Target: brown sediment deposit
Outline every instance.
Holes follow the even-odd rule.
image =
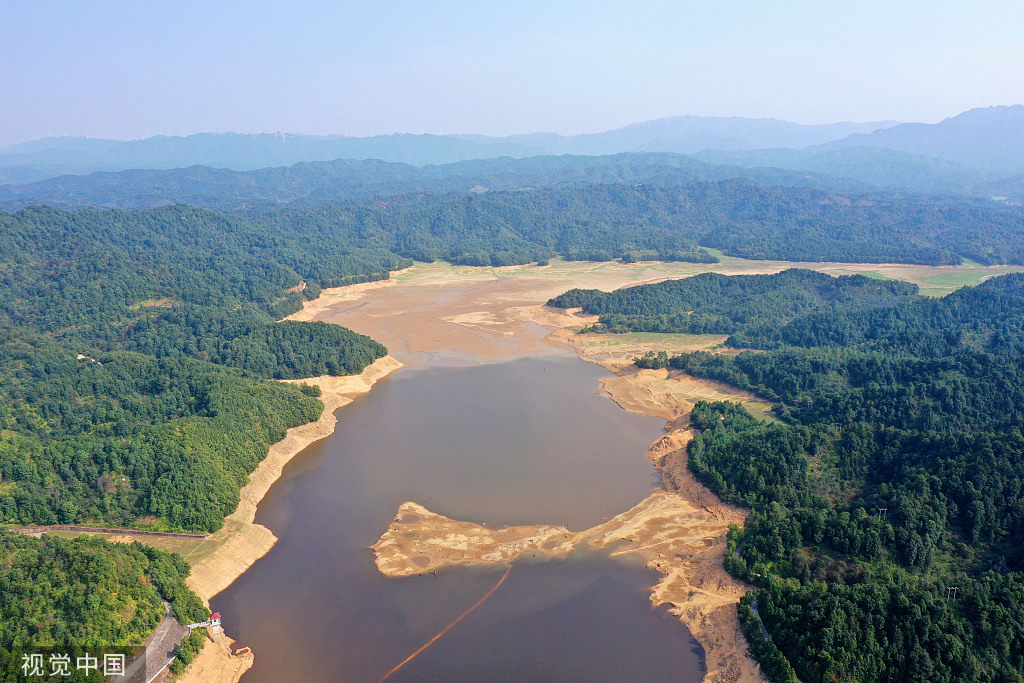
[[[533,552],[554,556],[569,554],[578,541],[578,535],[561,526],[545,525],[516,526],[493,529],[475,523],[456,521],[432,512],[414,502],[406,502],[400,506],[394,520],[379,541],[372,547],[376,556],[375,563],[381,573],[395,577],[416,575],[430,573],[446,567],[464,564],[502,564],[510,562],[524,553]]]
[[[239,679],[253,664],[254,658],[251,652],[236,655],[233,648],[235,641],[222,634],[218,640],[208,639],[204,647],[189,665],[185,672],[176,678],[177,683],[236,683]]]
[[[558,339],[573,347],[582,359],[600,365],[614,375],[602,380],[601,392],[607,395],[625,410],[639,414],[661,417],[673,424],[688,415],[697,401],[734,401],[742,404],[753,414],[764,419],[775,419],[769,414],[772,405],[752,394],[719,382],[693,377],[679,371],[663,369],[651,370],[638,368],[633,360],[649,351],[666,351],[672,354],[703,350],[728,353],[728,349],[721,348],[726,337],[722,335],[613,334],[578,334],[573,329],[561,329],[552,334],[552,338]]]
[[[653,605],[664,605],[683,622],[705,650],[706,682],[761,681],[759,668],[750,657],[736,617],[736,603],[747,589],[721,569],[728,525],[744,521],[744,512],[720,503],[715,496],[694,481],[685,468],[685,446],[691,437],[689,430],[673,430],[654,443],[648,454],[660,470],[672,472],[666,480],[674,490],[657,489],[634,507],[604,523],[578,533],[555,525],[516,526],[493,529],[469,522],[456,521],[434,513],[411,501],[401,505],[393,522],[374,547],[377,568],[387,576],[408,576],[436,572],[450,566],[504,564],[528,553],[534,556],[563,557],[579,546],[607,550],[611,556],[637,555],[663,576],[650,592]]]
[[[190,585],[206,600],[221,590],[271,547],[276,540],[269,530],[253,523],[256,505],[293,455],[334,429],[333,411],[402,363],[421,366],[441,360],[469,363],[523,356],[567,353],[570,346],[584,359],[601,365],[613,372],[600,389],[626,410],[666,419],[668,432],[646,453],[661,473],[663,489],[606,523],[577,534],[559,526],[511,527],[497,530],[444,518],[412,503],[405,504],[389,530],[377,545],[382,571],[396,575],[423,573],[466,562],[507,562],[527,552],[556,556],[581,543],[616,554],[636,553],[663,575],[650,594],[654,604],[668,604],[705,649],[709,681],[752,681],[761,679],[739,630],[734,606],[745,589],[723,571],[722,561],[728,524],[743,521],[743,512],[726,506],[695,480],[686,468],[687,416],[696,400],[738,400],[758,415],[767,416],[768,405],[727,386],[665,371],[638,370],[631,360],[649,350],[674,352],[713,348],[724,339],[705,335],[576,335],[578,328],[597,322],[595,317],[545,307],[543,302],[573,287],[610,289],[715,271],[730,274],[770,273],[793,267],[806,267],[836,275],[858,273],[920,283],[923,292],[938,294],[1018,268],[1004,267],[936,267],[880,264],[802,263],[754,261],[723,257],[721,264],[552,262],[548,267],[471,268],[428,263],[392,274],[392,279],[326,290],[289,319],[339,323],[384,343],[394,356],[379,360],[359,378],[320,378],[304,381],[321,386],[326,409],[320,421],[290,430],[287,439],[276,445],[242,492],[242,502],[220,532],[183,552],[194,565]],[[207,647],[186,674],[185,680],[231,680],[230,666],[237,666],[226,641],[216,648]]]

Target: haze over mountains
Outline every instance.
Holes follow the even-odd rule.
[[[886,129],[878,129],[870,133],[855,133],[845,138],[821,145],[819,149],[823,150],[862,147],[882,148],[959,163],[971,168],[1000,172],[1009,169],[1024,172],[1024,105],[1015,105],[973,109],[933,125],[909,123]]]
[[[864,190],[863,184],[820,174],[773,168],[750,168],[706,163],[685,155],[662,153],[644,153],[597,156],[571,155],[484,159],[418,167],[406,163],[344,159],[321,162],[303,162],[291,166],[238,171],[201,166],[164,170],[133,170],[62,176],[23,185],[0,185],[0,209],[12,210],[43,203],[64,208],[96,207],[111,208],[144,208],[180,203],[225,210],[269,208],[280,205],[311,206],[372,197],[380,198],[415,192],[443,193],[454,192],[519,191],[553,187],[572,188],[608,184],[645,184],[675,186],[743,177],[767,185],[813,187],[839,191]]]
[[[462,139],[485,144],[521,144],[544,154],[604,155],[628,152],[670,152],[688,154],[706,149],[741,150],[782,147],[803,147],[840,139],[856,133],[868,133],[896,125],[895,121],[860,123],[845,122],[820,125],[806,125],[766,118],[678,116],[634,124],[602,133],[565,136],[549,133],[539,133],[493,138],[482,136],[454,136]]]
[[[977,108],[935,124],[880,122],[807,126],[778,120],[681,116],[636,124],[604,133],[570,136],[541,133],[503,137],[399,134],[364,138],[325,136],[212,134],[119,141],[72,138],[49,138],[0,149],[0,201],[5,209],[46,202],[69,206],[151,206],[179,202],[218,207],[331,201],[412,191],[512,190],[548,186],[574,186],[622,182],[672,184],[742,177],[768,184],[799,185],[854,191],[877,188],[1000,196],[1015,202],[1024,197],[1024,105]]]
[[[163,169],[202,165],[242,171],[307,162],[340,159],[372,159],[416,165],[437,164],[504,156],[519,158],[546,155],[606,155],[627,152],[662,152],[691,153],[706,149],[743,150],[779,147],[804,147],[896,125],[892,122],[803,125],[771,119],[758,119],[681,116],[641,123],[602,133],[571,136],[543,133],[495,137],[468,135],[399,134],[360,138],[337,136],[308,136],[289,134],[263,134],[205,133],[182,137],[158,136],[142,140],[120,141],[80,138],[47,138],[0,149],[0,182],[22,183],[68,174],[135,169]]]
[[[935,124],[906,123],[866,133],[855,133],[843,138],[801,149],[767,149],[748,151],[703,151],[696,157],[711,163],[724,163],[743,166],[766,166],[830,174],[873,182],[886,178],[889,184],[911,188],[964,189],[983,180],[990,183],[996,180],[1024,174],[1024,105],[1015,105],[973,109]]]

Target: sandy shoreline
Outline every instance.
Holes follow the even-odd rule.
[[[651,381],[666,380],[664,371],[627,372],[610,380],[624,380],[602,390],[627,409],[644,414],[655,414],[669,419],[668,431],[651,445],[646,454],[662,476],[662,487],[628,510],[606,522],[577,533],[556,525],[513,526],[495,529],[438,515],[412,501],[401,504],[392,523],[373,547],[376,565],[384,575],[400,577],[437,572],[451,566],[505,564],[522,555],[564,557],[580,546],[608,550],[611,556],[637,554],[663,577],[650,589],[652,606],[666,605],[703,647],[707,669],[705,683],[750,682],[763,681],[758,665],[750,656],[736,614],[736,604],[748,588],[727,574],[722,566],[729,524],[741,524],[747,513],[724,504],[693,478],[686,465],[686,447],[693,434],[683,423],[688,421],[689,408],[668,394],[652,394],[650,402],[635,404],[635,398]]]
[[[321,386],[324,411],[317,421],[289,429],[285,438],[271,446],[267,456],[250,476],[249,482],[241,491],[241,500],[235,512],[227,517],[221,530],[210,536],[205,542],[214,545],[215,549],[193,565],[187,583],[206,603],[229,585],[272,548],[277,539],[269,529],[254,522],[257,506],[290,460],[312,443],[332,434],[337,423],[335,411],[353,401],[356,396],[367,393],[375,382],[401,367],[402,363],[386,355],[367,367],[360,375],[336,377],[327,376],[287,381]],[[208,683],[212,681],[234,682],[253,664],[253,657],[234,657],[231,653],[232,641],[226,634],[219,643],[210,642],[177,680],[189,683]]]
[[[434,557],[420,549],[406,554],[398,544],[392,546],[389,572],[421,573],[461,562],[506,561],[521,552],[567,553],[573,542],[609,548],[612,554],[638,553],[663,576],[650,593],[653,604],[668,604],[704,648],[709,682],[762,680],[739,628],[734,606],[745,589],[721,568],[728,523],[742,521],[744,513],[725,505],[695,480],[686,468],[687,417],[695,400],[738,400],[759,416],[767,416],[766,404],[726,386],[673,373],[637,370],[629,360],[647,350],[690,351],[717,343],[714,338],[682,335],[577,335],[573,332],[595,319],[545,308],[542,302],[573,287],[609,289],[712,271],[730,274],[775,272],[789,267],[808,267],[835,275],[857,273],[915,281],[928,293],[940,294],[1000,273],[995,268],[909,266],[885,264],[811,264],[748,261],[726,257],[721,264],[603,263],[598,264],[554,262],[549,267],[472,268],[423,263],[393,274],[392,279],[325,290],[289,319],[336,322],[384,343],[395,357],[363,378],[317,378],[322,382],[325,419],[291,431],[253,475],[237,512],[226,521],[217,550],[195,561],[191,585],[205,599],[217,594],[270,548],[276,540],[267,528],[251,523],[258,502],[280,474],[283,464],[309,444],[334,430],[333,411],[402,363],[425,366],[439,361],[474,364],[482,360],[567,353],[570,346],[582,359],[602,365],[614,374],[603,381],[601,391],[626,410],[667,420],[666,434],[652,445],[647,455],[662,476],[662,489],[606,523],[576,535],[558,526],[520,527],[496,531],[441,517],[411,502],[401,508],[392,527],[435,539]],[[189,681],[236,680],[241,673],[226,644],[207,648],[182,678]]]
[[[555,524],[495,530],[442,517],[412,502],[405,504],[378,545],[378,565],[385,573],[396,576],[427,573],[460,563],[506,562],[523,553],[565,554],[578,544],[609,549],[612,554],[637,553],[664,576],[650,591],[653,605],[666,604],[704,648],[708,683],[762,681],[757,664],[749,655],[734,607],[746,589],[724,571],[722,561],[728,524],[741,523],[746,514],[724,505],[692,478],[684,464],[690,432],[683,425],[695,400],[739,400],[764,415],[766,404],[725,386],[666,372],[637,370],[630,360],[650,348],[676,351],[702,349],[721,343],[723,337],[662,335],[622,344],[624,336],[576,335],[576,331],[597,318],[544,307],[545,300],[574,286],[612,289],[642,280],[662,279],[660,269],[600,267],[562,273],[527,266],[504,269],[457,269],[433,265],[407,270],[403,279],[327,290],[294,318],[338,323],[385,343],[405,364],[420,365],[453,361],[475,364],[481,360],[572,353],[612,371],[600,389],[623,409],[668,420],[667,434],[653,443],[646,455],[662,475],[664,487],[607,523],[577,534]],[[426,545],[407,554],[408,534],[418,535]]]

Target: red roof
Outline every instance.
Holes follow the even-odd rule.
[[[218,611],[217,613],[212,613],[210,617],[211,620],[217,619],[221,619],[221,615]]]

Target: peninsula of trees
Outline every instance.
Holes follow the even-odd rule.
[[[731,530],[726,569],[757,587],[741,602],[740,613],[749,641],[765,672],[775,681],[1021,681],[1024,664],[1024,441],[1020,429],[1024,396],[1024,275],[1005,275],[935,300],[917,295],[909,285],[790,271],[771,276],[707,276],[604,293],[575,291],[552,300],[551,305],[578,305],[607,317],[604,330],[652,329],[693,331],[703,316],[714,316],[715,332],[731,334],[726,345],[742,350],[738,355],[697,352],[672,357],[652,352],[636,362],[643,367],[665,367],[739,386],[774,402],[779,424],[759,421],[733,402],[698,403],[692,414],[693,427],[703,431],[689,445],[689,468],[725,501],[752,509],[744,527]]]

